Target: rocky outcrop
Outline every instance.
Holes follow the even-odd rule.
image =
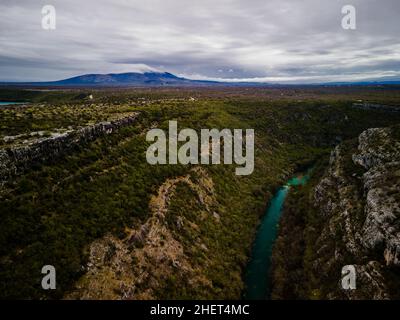
[[[377,104],[365,102],[358,102],[353,104],[353,108],[361,109],[366,110],[375,110],[389,112],[398,113],[400,112],[400,108],[396,106],[392,106]]]
[[[341,269],[344,265],[351,264],[355,266],[357,271],[357,289],[349,291],[341,290],[339,285],[327,293],[327,298],[374,299],[383,299],[390,298],[392,293],[391,288],[394,274],[400,275],[400,140],[400,127],[368,129],[360,135],[357,142],[340,145],[332,152],[328,171],[317,186],[313,195],[317,211],[323,218],[322,230],[315,246],[317,255],[314,265],[314,271],[326,274],[337,274],[339,279]],[[389,278],[389,269],[392,274]]]
[[[199,167],[195,167],[186,175],[167,180],[158,188],[158,193],[151,198],[149,205],[151,216],[140,226],[125,229],[126,235],[122,240],[109,234],[91,243],[89,250],[89,260],[86,267],[86,273],[76,282],[73,290],[66,295],[64,299],[158,299],[157,292],[173,276],[184,275],[190,279],[191,286],[211,286],[210,282],[203,273],[201,266],[194,264],[187,255],[187,249],[174,235],[166,220],[171,199],[177,196],[176,191],[178,184],[183,183],[188,185],[195,193],[205,210],[210,211],[210,207],[215,200],[211,195],[213,190],[213,182],[205,170]],[[192,229],[199,227],[187,219],[178,216],[176,220],[177,228],[181,229],[184,224],[188,224]],[[204,244],[200,242],[195,245],[205,251],[209,250]],[[197,180],[193,177],[197,175]]]
[[[359,145],[358,152],[353,155],[353,161],[364,167],[368,171],[363,175],[364,193],[366,199],[365,212],[366,218],[362,230],[362,244],[367,248],[371,250],[377,250],[384,248],[384,258],[388,266],[394,265],[400,268],[400,226],[397,224],[400,217],[400,141],[392,138],[392,129],[371,129],[362,133],[359,138]]]
[[[46,161],[57,157],[72,149],[78,145],[90,142],[105,134],[110,134],[123,127],[133,124],[139,113],[134,113],[124,118],[106,122],[102,122],[75,130],[69,130],[62,133],[57,133],[53,134],[49,137],[44,137],[27,142],[21,145],[13,146],[0,149],[0,188],[6,181],[14,176],[22,173],[34,164],[38,163],[42,163]]]

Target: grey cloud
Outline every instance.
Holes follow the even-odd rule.
[[[153,68],[200,79],[250,79],[280,81],[307,82],[349,79],[371,78],[398,74],[400,70],[400,44],[398,40],[400,4],[397,0],[351,0],[357,11],[357,30],[347,31],[341,28],[341,7],[349,2],[342,0],[222,0],[218,1],[150,0],[145,1],[109,0],[65,1],[51,0],[57,11],[57,30],[47,31],[41,29],[41,8],[50,1],[18,1],[2,0],[0,4],[0,81],[15,80],[25,81],[54,80],[85,73],[102,72],[126,72]]]

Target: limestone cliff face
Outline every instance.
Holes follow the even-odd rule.
[[[53,158],[57,157],[71,149],[78,144],[90,142],[102,135],[109,134],[122,127],[130,125],[134,122],[138,115],[136,112],[130,115],[121,119],[107,122],[102,122],[89,126],[84,127],[77,130],[72,130],[61,133],[55,134],[50,137],[41,138],[19,145],[0,149],[0,188],[9,179],[18,174],[23,172],[35,163],[41,163]]]
[[[362,231],[362,243],[366,248],[374,250],[380,248],[384,248],[384,257],[387,265],[392,265],[400,267],[400,227],[398,221],[400,214],[400,203],[399,199],[400,189],[400,140],[393,139],[391,129],[376,129],[374,130],[368,130],[361,134],[359,140],[359,152],[353,156],[353,161],[364,167],[367,171],[364,175],[364,188],[366,196],[366,209],[365,207],[366,219]]]
[[[396,285],[393,280],[400,279],[400,138],[400,127],[391,128],[375,128],[364,131],[359,137],[357,142],[340,145],[332,152],[328,171],[314,190],[313,197],[317,211],[323,218],[322,229],[316,244],[316,259],[313,267],[314,271],[337,277],[337,285],[330,288],[326,294],[327,298],[374,299],[382,299],[391,298],[396,292]],[[348,291],[340,289],[340,272],[342,267],[348,264],[355,265],[357,273],[357,289]]]

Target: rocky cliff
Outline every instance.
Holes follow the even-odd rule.
[[[390,298],[399,293],[400,255],[400,127],[368,129],[361,134],[356,142],[340,145],[332,152],[328,171],[316,187],[313,195],[316,210],[323,218],[322,229],[314,248],[315,259],[312,269],[314,273],[321,273],[332,276],[337,275],[337,286],[332,285],[325,293],[327,298],[372,299],[383,299]],[[341,270],[344,265],[354,265],[356,269],[357,281],[357,289],[347,291],[339,289]]]
[[[184,277],[190,279],[190,286],[211,288],[212,284],[205,273],[202,265],[194,264],[188,256],[189,249],[177,238],[173,231],[173,226],[167,222],[171,203],[173,198],[177,197],[177,187],[181,184],[185,184],[193,191],[208,214],[208,219],[215,220],[218,225],[220,217],[215,213],[211,215],[211,207],[215,200],[212,195],[214,191],[213,181],[203,168],[195,167],[186,175],[167,180],[160,187],[157,194],[152,197],[149,204],[151,215],[144,224],[125,230],[127,235],[123,240],[109,234],[91,243],[89,249],[89,260],[84,274],[75,285],[72,291],[64,297],[68,299],[157,299],[157,292],[172,277]],[[184,228],[199,229],[199,226],[179,215],[176,220],[169,218],[180,232],[184,232]],[[199,238],[197,243],[192,245],[202,251],[209,251]],[[196,180],[196,175],[201,179]]]
[[[373,128],[365,131],[356,139],[342,143],[331,152],[329,163],[317,165],[314,176],[305,188],[289,193],[281,221],[279,234],[273,251],[272,288],[271,299],[400,299],[400,132],[400,126],[388,128]],[[341,285],[342,268],[347,265],[353,265],[356,272],[356,290],[344,290]]]
[[[77,145],[90,142],[102,135],[109,134],[122,127],[133,124],[139,113],[133,113],[126,117],[112,121],[102,122],[75,130],[69,130],[62,133],[55,133],[48,137],[44,137],[30,141],[26,141],[21,144],[0,149],[0,189],[4,183],[14,176],[22,173],[36,163],[41,163],[59,156],[72,149]],[[13,137],[7,137],[8,140]]]
[[[367,102],[359,102],[353,104],[353,108],[355,108],[365,110],[377,110],[394,113],[398,113],[400,112],[400,108],[397,106],[391,106],[379,104],[375,104]]]

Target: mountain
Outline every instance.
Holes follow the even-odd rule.
[[[325,83],[322,85],[328,86],[368,86],[387,85],[400,85],[400,81],[398,80],[379,80],[375,81],[369,81],[349,82],[331,82]],[[322,84],[315,84],[317,85],[321,85]]]
[[[112,87],[135,86],[200,86],[205,85],[218,84],[218,82],[209,81],[191,80],[185,78],[179,77],[167,72],[150,72],[138,73],[130,72],[132,73],[108,74],[88,74],[74,77],[58,81],[48,82],[13,83],[4,83],[8,85],[19,85],[42,86],[71,86],[76,87],[89,86]]]
[[[210,86],[221,85],[219,86],[240,87],[279,87],[308,86],[366,86],[389,85],[400,85],[400,81],[388,80],[357,82],[332,82],[326,83],[300,84],[287,84],[260,82],[240,82],[201,80],[194,80],[180,77],[168,72],[163,72],[149,71],[142,73],[138,72],[101,74],[87,74],[57,81],[43,82],[0,82],[0,86],[17,86],[50,87],[55,86],[84,87],[127,87],[134,86],[138,87],[157,86]]]
[[[143,73],[132,73],[110,74],[91,74],[79,76],[55,82],[53,84],[60,85],[114,85],[118,86],[121,85],[162,85],[181,84],[186,83],[191,81],[184,78],[178,77],[170,73],[148,72]]]

